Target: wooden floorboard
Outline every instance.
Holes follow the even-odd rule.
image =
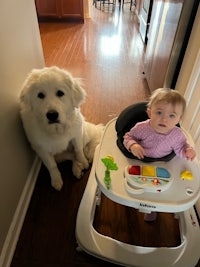
[[[128,244],[147,247],[174,247],[179,246],[181,242],[179,232],[178,220],[174,219],[174,214],[168,213],[158,213],[156,221],[150,223],[144,222],[144,214],[140,212],[135,209],[124,206],[113,202],[105,196],[102,196],[101,203],[100,207],[97,206],[93,225],[96,230],[100,233],[108,236],[115,239]]]
[[[85,20],[85,24],[67,23],[40,23],[41,40],[43,45],[46,66],[56,65],[69,71],[75,76],[82,78],[87,95],[86,101],[81,108],[86,120],[96,123],[106,123],[112,118],[117,116],[126,106],[139,101],[146,100],[149,95],[149,90],[143,75],[143,70],[145,47],[141,39],[138,29],[137,18],[133,11],[130,11],[128,5],[122,10],[117,6],[113,12],[107,10],[101,11],[90,4],[91,18]],[[64,183],[63,189],[59,193],[50,186],[50,178],[46,168],[42,165],[15,252],[11,267],[88,267],[105,267],[105,262],[87,254],[76,250],[75,226],[78,209],[89,175],[90,169],[85,172],[82,178],[78,180],[72,175],[71,162],[65,162],[59,165]],[[180,244],[180,240],[178,222],[172,214],[159,213],[157,220],[153,223],[144,223],[143,214],[133,209],[125,207],[115,203],[103,196],[101,204],[95,211],[94,226],[98,232],[126,243],[147,246],[175,246]],[[107,262],[106,266],[117,266]]]

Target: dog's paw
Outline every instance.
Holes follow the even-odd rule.
[[[72,171],[74,176],[79,179],[80,179],[83,173],[83,171],[85,168],[83,164],[77,161],[73,161]]]
[[[87,158],[89,163],[92,163],[93,161],[94,154],[94,150],[86,150],[85,152],[86,158]]]
[[[50,174],[51,176],[51,183],[52,187],[59,191],[62,189],[63,183],[60,172],[56,169],[55,169],[53,170],[52,170]]]
[[[85,160],[83,164],[81,165],[83,165],[83,169],[88,169],[89,168],[89,164],[88,160]]]
[[[51,182],[52,187],[59,191],[62,189],[63,183],[62,179],[54,179],[56,180],[52,179]]]
[[[83,153],[83,155],[79,154],[79,156],[78,154],[75,161],[74,159],[74,165],[76,165],[76,164],[80,166],[79,168],[84,169],[88,169],[89,167],[89,163],[87,159]]]

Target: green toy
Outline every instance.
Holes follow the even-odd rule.
[[[104,181],[108,190],[111,188],[111,183],[110,170],[118,170],[118,167],[116,163],[114,162],[114,158],[111,156],[107,156],[101,159],[104,164],[106,168],[105,173]]]

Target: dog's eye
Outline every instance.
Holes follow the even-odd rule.
[[[64,92],[60,90],[59,90],[56,92],[56,96],[60,97],[64,96]]]
[[[41,92],[39,92],[37,96],[38,98],[43,99],[45,98],[45,94]]]

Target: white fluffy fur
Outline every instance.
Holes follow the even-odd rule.
[[[47,168],[51,177],[51,185],[57,190],[61,190],[63,183],[62,178],[57,166],[57,161],[72,160],[73,164],[72,169],[74,176],[80,179],[83,169],[88,168],[90,162],[92,162],[95,149],[100,140],[103,128],[103,125],[95,125],[84,120],[79,108],[85,98],[86,94],[78,79],[73,77],[70,73],[57,67],[46,67],[42,69],[34,69],[28,76],[24,83],[20,97],[20,112],[24,128],[28,139],[32,146]]]

